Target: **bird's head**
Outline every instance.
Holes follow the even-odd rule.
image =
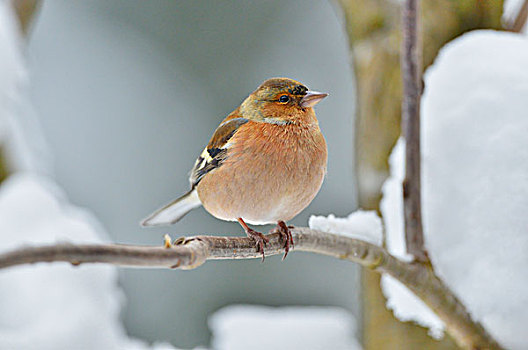
[[[308,118],[316,119],[312,108],[329,94],[309,90],[306,86],[294,80],[286,78],[273,78],[265,81],[250,95],[244,101],[240,107],[239,113],[244,117],[250,119],[264,121],[276,124],[286,124],[300,120],[305,120]]]

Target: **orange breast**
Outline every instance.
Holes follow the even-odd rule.
[[[256,224],[274,223],[280,220],[286,221],[291,219],[306,207],[313,199],[319,190],[326,172],[327,152],[325,140],[316,123],[301,126],[297,124],[281,125],[250,121],[241,127],[230,141],[228,157],[221,167],[206,175],[197,186],[198,194],[206,210],[216,217],[225,220],[235,220],[240,217],[249,223]]]

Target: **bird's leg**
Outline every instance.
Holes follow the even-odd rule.
[[[258,252],[262,253],[262,260],[263,262],[265,257],[264,252],[264,247],[269,241],[270,240],[263,235],[263,234],[252,229],[246,224],[242,218],[238,218],[237,220],[244,229],[248,237],[254,240],[256,244],[257,253]]]
[[[283,221],[278,221],[277,226],[271,231],[274,233],[279,233],[280,235],[281,242],[284,242],[285,254],[283,257],[283,261],[285,259],[288,254],[291,246],[292,250],[294,247],[293,237],[291,233],[290,228],[293,228],[293,226],[287,226],[285,222]]]

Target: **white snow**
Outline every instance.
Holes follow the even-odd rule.
[[[356,326],[354,318],[344,309],[329,307],[282,307],[278,308],[261,306],[243,305],[236,305],[223,308],[215,313],[209,320],[209,326],[213,333],[212,348],[216,350],[267,350],[271,349],[280,350],[300,349],[313,350],[321,349],[344,350],[360,350],[361,348],[354,336]]]
[[[128,337],[120,321],[119,313],[123,303],[123,295],[117,283],[117,269],[110,266],[82,266],[75,268],[64,263],[58,263],[51,265],[38,265],[18,267],[0,271],[0,349],[149,349],[145,343]],[[45,244],[59,241],[84,242],[101,242],[100,233],[94,227],[95,219],[86,212],[69,204],[57,186],[50,181],[38,176],[27,174],[16,174],[5,180],[0,188],[0,252],[18,247],[22,244]],[[169,344],[158,344],[155,349],[174,349]]]
[[[385,183],[383,187],[383,199],[380,205],[386,232],[386,241],[387,249],[395,256],[406,261],[412,260],[412,256],[406,253],[403,223],[401,215],[403,211],[403,200],[401,190],[401,185],[404,174],[404,142],[400,139],[390,158],[391,176]],[[429,333],[436,338],[442,337],[445,326],[441,320],[417,297],[401,283],[388,275],[383,275],[381,283],[382,290],[387,299],[387,307],[392,310],[397,318],[403,321],[413,320],[419,324],[430,329]],[[375,211],[365,211],[359,210],[344,218],[337,218],[332,214],[327,217],[321,216],[311,216],[309,222],[310,228],[363,240],[381,246],[383,238],[383,228],[381,220]]]
[[[380,208],[382,213],[385,229],[386,241],[386,247],[391,254],[405,261],[411,261],[413,256],[406,252],[406,248],[404,232],[402,184],[405,170],[405,141],[400,138],[395,146],[389,159],[390,169],[390,176],[383,185],[383,198],[380,204]],[[427,305],[400,282],[387,274],[383,274],[381,281],[382,292],[387,299],[386,305],[388,309],[392,310],[395,316],[402,321],[413,321],[424,327],[429,328],[429,334],[437,340],[443,336],[445,325]]]
[[[426,245],[438,275],[442,278],[468,308],[473,317],[482,323],[503,346],[513,349],[528,349],[528,335],[525,330],[528,321],[528,283],[526,271],[528,264],[528,158],[528,72],[525,67],[528,60],[528,40],[522,35],[492,31],[476,31],[465,35],[446,46],[425,76],[426,88],[422,103],[423,213]],[[401,188],[390,183],[397,178],[401,181],[403,163],[403,145],[400,141],[391,158],[392,176],[384,187],[384,200],[382,210],[386,220],[389,249],[399,257],[404,250],[402,230]],[[388,304],[401,319],[413,319],[423,324],[423,309],[412,294],[408,296],[384,276],[382,285],[389,298]],[[438,331],[434,322],[428,325],[434,334]],[[394,212],[399,212],[399,219],[393,216]]]
[[[389,252],[400,259],[406,261],[412,261],[413,257],[407,253],[404,232],[404,223],[402,219],[401,213],[403,213],[403,198],[401,190],[405,172],[405,142],[401,137],[394,147],[389,159],[390,171],[390,176],[383,185],[382,189],[383,197],[380,203],[380,209],[383,217],[383,221],[385,228],[385,243]]]
[[[395,317],[403,322],[412,321],[423,327],[428,328],[428,334],[435,339],[441,339],[444,335],[445,325],[427,305],[404,285],[397,280],[387,274],[383,274],[381,281],[382,292],[387,299],[386,306],[388,309],[392,310]]]
[[[457,294],[475,317],[507,348],[528,349],[528,334],[525,329],[528,322],[528,276],[526,269],[528,262],[528,71],[525,66],[528,61],[528,39],[523,36],[504,32],[476,31],[462,37],[443,49],[435,64],[425,77],[426,89],[423,99],[423,169],[425,237],[431,258],[438,273]]]
[[[377,245],[381,245],[383,238],[382,233],[383,229],[381,220],[375,211],[367,211],[359,210],[352,213],[346,218],[339,218],[332,214],[327,217],[321,216],[311,216],[309,220],[309,227],[313,229],[331,233],[338,234],[352,238],[364,240],[365,241]]]
[[[0,7],[0,133],[0,146],[2,153],[11,170],[27,170],[51,173],[51,156],[30,103],[28,103],[28,89],[29,77],[23,56],[22,43],[17,23],[10,5],[10,1],[0,0]]]
[[[12,112],[12,107],[18,96],[20,82],[27,78],[27,73],[24,67],[20,51],[19,36],[17,29],[17,25],[10,9],[7,1],[0,1],[0,44],[2,48],[0,51],[0,139],[4,139],[8,132],[8,124],[7,115]]]

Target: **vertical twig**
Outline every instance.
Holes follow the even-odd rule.
[[[519,32],[523,29],[526,24],[528,17],[528,0],[524,0],[522,5],[514,19],[509,23],[506,24],[507,29],[513,32]]]
[[[402,17],[403,43],[401,59],[403,86],[402,119],[402,130],[406,143],[406,171],[403,187],[405,226],[407,252],[415,256],[419,262],[429,262],[428,256],[424,247],[421,206],[420,125],[420,100],[422,87],[421,74],[421,56],[420,43],[418,39],[418,14],[419,0],[405,0],[402,9]]]
[[[27,36],[31,23],[35,17],[35,16],[41,5],[41,0],[11,0],[11,4],[13,7],[19,21],[20,29],[23,35]]]

